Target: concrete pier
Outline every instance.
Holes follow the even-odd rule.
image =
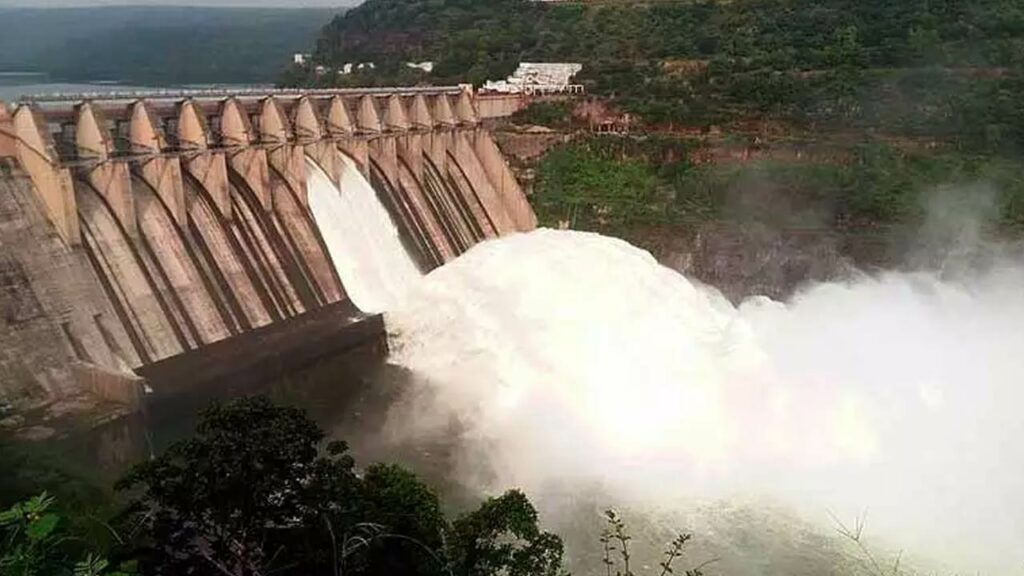
[[[51,96],[0,106],[0,378],[0,401],[19,407],[38,405],[63,397],[98,393],[130,403],[142,381],[154,393],[170,393],[177,386],[203,385],[228,376],[292,363],[382,337],[381,318],[363,315],[351,305],[308,205],[306,158],[311,159],[339,187],[344,155],[351,159],[374,188],[424,271],[442,265],[482,240],[536,227],[536,217],[481,120],[513,104],[489,102],[483,115],[471,88],[457,87],[345,90],[201,91]]]

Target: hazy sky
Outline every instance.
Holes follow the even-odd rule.
[[[16,6],[21,7],[50,7],[73,6],[124,5],[192,5],[215,6],[251,6],[274,7],[327,7],[348,6],[359,4],[362,0],[0,0],[0,7]]]

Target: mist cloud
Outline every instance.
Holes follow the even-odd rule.
[[[848,519],[870,509],[873,529],[894,547],[973,569],[1020,563],[1024,520],[1024,448],[1021,444],[1024,360],[1024,267],[1010,250],[983,266],[858,275],[846,281],[809,286],[784,303],[756,297],[736,308],[714,291],[658,265],[650,255],[623,242],[590,234],[543,230],[483,244],[428,276],[409,307],[389,315],[395,360],[426,380],[420,395],[395,412],[393,433],[415,436],[448,433],[453,418],[463,427],[460,478],[485,490],[520,485],[541,498],[552,486],[595,485],[620,501],[669,509],[681,498],[779,500],[827,528],[827,511]],[[974,224],[962,222],[952,227],[964,233],[953,245],[979,244]],[[955,219],[938,211],[930,230],[948,230]],[[985,215],[985,200],[974,210],[960,210],[960,215]]]

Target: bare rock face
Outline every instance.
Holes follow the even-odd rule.
[[[737,302],[752,296],[761,295],[783,300],[804,284],[845,278],[859,268],[870,268],[881,264],[886,249],[874,247],[872,237],[852,237],[830,230],[780,230],[757,224],[711,223],[686,229],[682,227],[652,227],[623,234],[627,240],[651,252],[662,264],[718,289],[732,301]]]
[[[506,155],[511,163],[518,165],[536,162],[549,150],[554,147],[568,142],[573,139],[573,134],[559,132],[539,127],[532,127],[523,131],[504,130],[495,132],[494,137],[502,153]]]
[[[692,267],[687,272],[704,282],[716,286],[731,299],[736,300],[755,295],[762,295],[777,299],[785,298],[803,283],[834,279],[850,273],[853,267],[851,260],[841,254],[837,238],[829,232],[778,231],[756,226],[739,228],[728,226],[717,226],[702,230],[698,235]]]

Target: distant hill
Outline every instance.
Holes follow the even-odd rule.
[[[533,0],[369,0],[333,19],[318,42],[320,58],[327,63],[356,59],[431,58],[441,66],[440,74],[488,69],[501,63],[507,67],[524,58],[560,58],[590,61],[642,62],[652,60],[735,60],[736,67],[745,71],[765,68],[818,70],[844,64],[884,68],[937,64],[960,67],[1019,66],[1024,63],[1024,10],[1018,0],[633,0],[589,2],[540,2]]]
[[[903,136],[952,139],[971,147],[1024,149],[1024,13],[1020,0],[716,0],[567,2],[558,3],[523,0],[368,0],[326,25],[317,45],[317,63],[337,68],[348,62],[376,62],[372,72],[342,76],[291,70],[286,83],[480,82],[506,76],[522,61],[573,61],[585,64],[581,78],[591,93],[603,96],[652,125],[701,127],[772,122],[814,130],[882,130]],[[402,61],[434,60],[434,73],[425,77],[412,75]]]
[[[183,7],[145,7],[39,8],[0,8],[0,72],[19,71],[46,72],[53,81],[115,81],[140,84],[226,83],[274,82],[291,59],[292,53],[312,51],[318,32],[340,10],[323,8],[286,9]]]

